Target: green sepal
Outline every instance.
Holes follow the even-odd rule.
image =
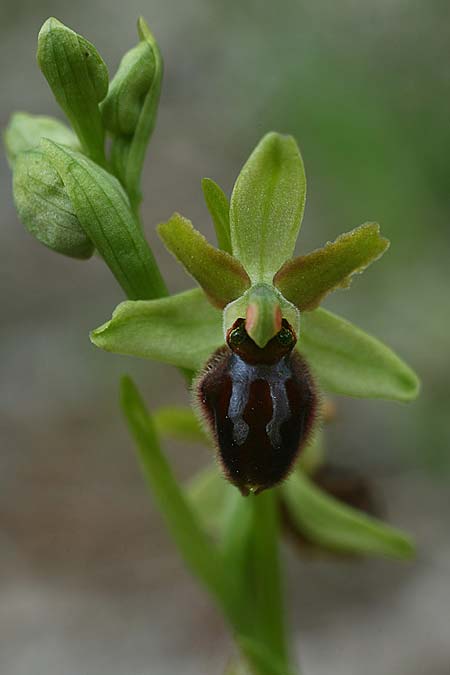
[[[389,245],[389,241],[381,237],[379,225],[375,223],[367,223],[347,233],[341,235],[333,242],[306,255],[295,258],[286,262],[276,274],[273,281],[285,298],[297,306],[299,310],[310,311],[317,308],[327,294],[339,288],[346,288],[351,284],[351,275],[361,272],[371,263],[378,259],[385,252]]]
[[[205,201],[214,224],[216,234],[219,248],[224,251],[230,254],[232,253],[230,227],[230,220],[229,213],[230,207],[228,198],[218,184],[211,179],[207,178],[202,178],[202,187]]]
[[[13,171],[13,189],[14,199],[18,214],[21,221],[32,235],[47,247],[57,252],[74,258],[83,259],[91,257],[94,251],[94,245],[79,222],[74,208],[59,174],[41,150],[32,150],[24,152],[20,152],[16,159]]]
[[[104,130],[98,105],[106,96],[108,89],[108,73],[106,65],[94,46],[83,37],[79,35],[51,16],[42,26],[38,38],[37,61],[57,101],[67,116],[77,135],[86,154],[100,165],[105,165],[104,142]]]
[[[96,346],[109,351],[152,359],[191,370],[198,371],[216,348],[223,344],[222,325],[222,313],[209,303],[201,289],[194,289],[186,292],[153,301],[123,302],[116,308],[110,321],[91,332],[91,340]]]
[[[166,247],[183,265],[199,284],[213,304],[222,309],[229,303],[242,295],[250,287],[250,281],[247,274],[241,264],[230,255],[213,247],[200,232],[194,229],[192,222],[175,212],[168,222],[158,225],[158,232]]]
[[[272,283],[273,277],[287,259],[292,257],[303,215],[306,192],[306,181],[302,159],[296,142],[293,138],[272,132],[264,136],[253,152],[241,171],[236,181],[231,198],[230,211],[230,224],[233,255],[238,258],[245,268],[253,283]]]
[[[369,555],[400,559],[408,559],[414,556],[415,548],[412,540],[407,534],[345,504],[324,492],[317,486],[301,471],[297,468],[287,481],[279,489],[286,502],[291,517],[299,530],[314,542],[331,550],[348,553]]]
[[[64,184],[78,219],[99,253],[107,264],[128,297],[132,299],[147,299],[165,295],[167,291],[152,253],[146,241],[140,226],[131,210],[128,198],[117,179],[83,155],[48,140],[43,140],[41,146],[46,156],[58,172]]]
[[[163,75],[163,60],[157,43],[144,19],[140,17],[138,21],[138,33],[140,42],[124,56],[117,72],[111,83],[108,95],[102,107],[103,119],[108,129],[112,132],[111,161],[114,172],[127,190],[133,210],[136,210],[141,200],[140,180],[147,147],[155,127]]]
[[[311,312],[303,313],[298,349],[304,356],[318,378],[322,388],[327,391],[356,397],[389,399],[407,402],[417,397],[420,385],[416,375],[407,364],[400,359],[391,349],[378,340],[342,318],[320,308]]]
[[[3,137],[9,163],[12,169],[17,156],[22,152],[34,149],[39,146],[41,138],[45,137],[76,150],[80,149],[78,138],[67,126],[57,119],[47,116],[39,115],[35,115],[23,112],[17,112],[12,115],[6,128]]]

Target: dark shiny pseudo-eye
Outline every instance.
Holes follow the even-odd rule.
[[[210,358],[194,384],[194,390],[201,413],[213,435],[226,477],[246,496],[251,492],[256,494],[279,483],[287,476],[299,452],[307,441],[315,419],[318,399],[315,386],[308,366],[298,352],[294,351],[296,336],[287,321],[283,319],[281,331],[263,348],[259,348],[247,334],[244,320],[239,318],[227,334],[227,344],[217,350]]]

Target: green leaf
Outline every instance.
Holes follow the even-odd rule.
[[[136,442],[141,465],[156,502],[185,561],[195,575],[199,577],[224,608],[229,607],[228,584],[221,562],[220,555],[203,529],[161,450],[153,422],[140,395],[131,379],[127,377],[122,379],[121,390],[121,404],[131,432]]]
[[[51,163],[41,151],[36,150],[19,153],[17,157],[13,172],[13,186],[14,198],[19,217],[30,233],[43,244],[55,251],[74,258],[84,259],[92,256],[94,249],[94,245],[81,226],[61,178]]]
[[[11,117],[7,127],[4,133],[4,141],[10,166],[12,167],[19,153],[37,148],[39,146],[41,138],[45,137],[76,150],[80,149],[78,140],[76,136],[65,124],[54,118],[41,115],[34,115],[22,112],[16,112]]]
[[[159,436],[165,438],[183,441],[198,443],[209,446],[211,444],[209,438],[203,429],[199,421],[191,408],[179,406],[167,406],[159,408],[154,412],[153,417],[155,427]]]
[[[286,664],[278,659],[266,646],[263,642],[256,639],[237,635],[237,640],[240,647],[246,658],[251,665],[251,672],[260,675],[294,675],[294,671],[289,668]]]
[[[168,250],[178,259],[201,286],[212,303],[217,307],[222,308],[243,294],[251,284],[247,274],[241,264],[230,255],[211,246],[202,234],[193,228],[192,222],[175,212],[168,222],[158,225],[158,232]]]
[[[319,309],[302,315],[300,338],[298,342],[299,351],[304,355],[325,390],[354,397],[381,398],[402,401],[410,401],[417,397],[419,389],[419,380],[415,374],[392,350],[376,339],[347,321],[323,309]]]
[[[306,191],[306,182],[302,159],[295,140],[291,137],[269,132],[260,142],[239,174],[232,193],[230,209],[230,223],[233,254],[241,261],[253,283],[265,282],[271,284],[274,275],[288,258],[292,256],[303,216]]]
[[[111,84],[109,93],[102,107],[103,118],[108,129],[113,132],[111,158],[114,170],[129,194],[132,210],[136,210],[141,200],[140,180],[147,147],[155,127],[163,75],[163,61],[158,45],[144,19],[140,17],[138,21],[138,31],[140,42],[125,55]]]
[[[85,152],[99,164],[105,165],[104,142],[104,132],[98,104],[106,96],[108,88],[108,73],[106,65],[93,45],[85,39],[52,17],[45,22],[39,33],[37,56],[38,63],[57,101],[67,116],[78,136]]]
[[[60,175],[69,196],[78,219],[128,297],[132,299],[142,299],[159,297],[167,293],[165,286],[152,253],[145,239],[141,228],[131,210],[127,196],[117,179],[83,155],[45,139],[42,143],[43,151]]]
[[[230,207],[228,198],[218,184],[208,178],[202,178],[202,187],[205,201],[213,221],[216,233],[219,248],[224,251],[230,254],[232,254],[229,213]]]
[[[325,247],[318,249],[307,255],[298,257],[285,263],[274,277],[274,283],[284,296],[288,300],[301,310],[308,311],[317,308],[327,294],[339,288],[346,288],[351,284],[351,275],[361,272],[371,263],[378,259],[389,246],[389,241],[381,237],[379,233],[379,225],[375,223],[367,223],[347,233],[343,234],[332,243],[328,243]]]
[[[212,307],[200,289],[195,289],[169,297],[150,301],[128,302],[121,303],[114,312],[111,320],[91,333],[91,340],[97,346],[108,351],[147,358],[196,371],[200,369],[213,351],[223,344],[222,323],[222,315],[220,311]]]
[[[289,509],[291,517],[303,533],[314,542],[333,550],[356,554],[364,554],[391,558],[408,559],[414,556],[415,551],[413,542],[408,535],[344,504],[322,491],[303,473],[297,469],[280,488]]]

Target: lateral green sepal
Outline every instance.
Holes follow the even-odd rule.
[[[321,308],[302,314],[301,332],[298,347],[316,374],[323,389],[327,391],[356,397],[377,398],[407,402],[417,397],[420,385],[418,378],[414,371],[389,348],[380,341],[344,319]]]
[[[222,323],[222,313],[211,305],[201,289],[194,289],[170,297],[149,301],[125,301],[116,308],[110,321],[90,333],[91,340],[96,346],[108,351],[151,359],[195,371],[199,370],[214,350],[223,344]]]
[[[355,229],[338,237],[335,241],[306,255],[295,258],[286,262],[276,274],[273,281],[284,297],[294,304],[302,311],[310,311],[317,308],[327,294],[339,288],[346,288],[350,285],[352,275],[362,272],[367,266],[379,258],[385,252],[390,242],[379,235],[379,225],[375,223],[367,223]]]

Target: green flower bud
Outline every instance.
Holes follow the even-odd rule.
[[[8,125],[4,133],[4,141],[9,162],[12,167],[19,153],[38,147],[42,137],[50,138],[56,142],[71,147],[76,150],[79,150],[79,143],[77,138],[73,132],[64,124],[58,120],[44,115],[34,115],[22,112],[17,112],[12,115]]]
[[[91,257],[94,250],[94,246],[81,226],[76,216],[70,199],[59,175],[50,162],[40,150],[32,150],[19,153],[15,163],[13,175],[13,185],[14,197],[19,217],[30,233],[43,244],[55,251],[74,258],[85,259]]]
[[[119,68],[110,85],[108,94],[101,106],[101,112],[104,126],[115,135],[123,135],[128,136],[133,134],[137,126],[144,101],[152,82],[155,71],[155,58],[153,50],[148,42],[142,41],[126,53],[122,59]]]
[[[48,82],[57,101],[67,116],[78,136],[84,151],[95,161],[100,164],[105,164],[104,143],[104,130],[98,105],[106,96],[108,89],[108,73],[106,65],[94,46],[83,37],[73,31],[54,18],[49,18],[42,27],[38,39],[37,59],[40,68]]]

